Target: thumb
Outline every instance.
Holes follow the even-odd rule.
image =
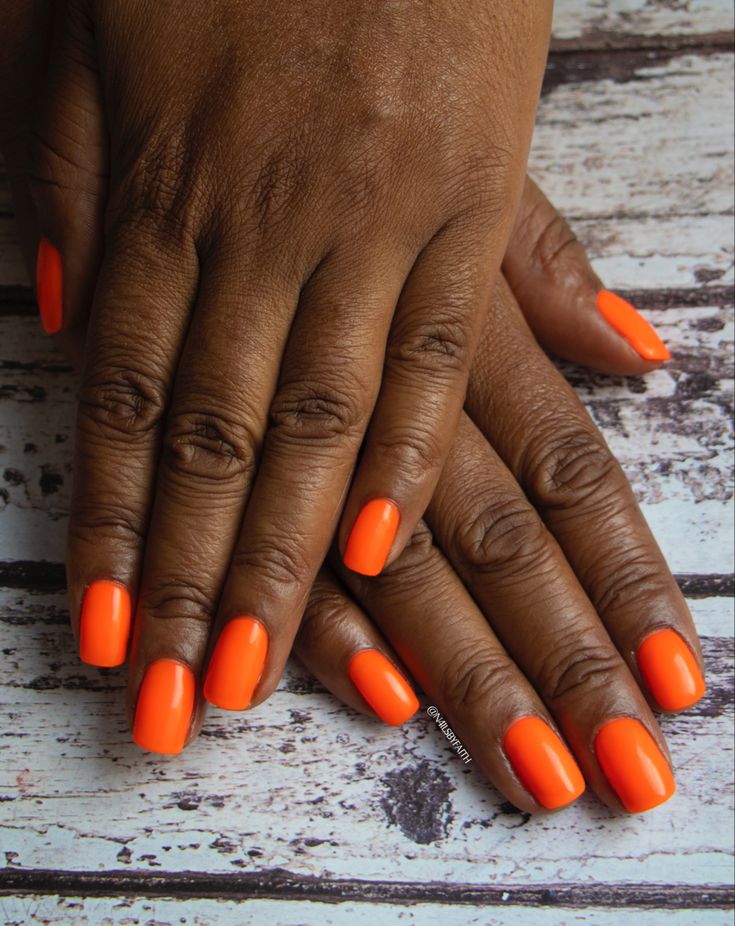
[[[46,77],[31,135],[28,180],[37,220],[36,290],[42,326],[48,334],[63,332],[86,325],[103,248],[103,218],[107,187],[108,149],[92,28],[80,2],[58,3]]]
[[[606,290],[592,268],[584,248],[565,221],[534,182],[527,177],[517,216],[503,263],[503,271],[541,347],[558,356],[607,373],[638,375],[651,371],[670,358],[670,353],[653,328],[634,307],[620,297]]]

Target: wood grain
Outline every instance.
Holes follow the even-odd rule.
[[[241,718],[212,711],[199,741],[180,758],[143,755],[130,744],[123,714],[124,673],[86,668],[75,657],[65,608],[63,559],[71,470],[76,377],[39,331],[33,299],[13,236],[10,198],[0,172],[0,832],[0,919],[6,923],[181,924],[301,923],[579,924],[619,924],[632,915],[651,926],[721,926],[732,921],[733,785],[732,619],[733,615],[732,446],[733,373],[732,0],[556,0],[554,38],[532,157],[532,172],[573,223],[607,285],[622,291],[649,315],[673,350],[673,362],[646,379],[604,377],[562,366],[622,463],[687,598],[702,637],[710,687],[705,700],[685,715],[661,719],[677,772],[679,792],[672,802],[643,817],[616,817],[588,796],[560,815],[531,819],[500,799],[473,767],[460,764],[423,714],[401,731],[385,729],[341,706],[294,662],[269,703]]]

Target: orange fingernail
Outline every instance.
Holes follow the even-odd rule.
[[[125,662],[131,626],[131,607],[130,596],[126,588],[114,582],[103,580],[91,583],[85,592],[81,609],[80,628],[80,657],[83,662],[100,667],[111,667],[120,665]]]
[[[637,651],[636,658],[639,669],[652,695],[664,710],[673,711],[682,710],[691,706],[702,698],[706,689],[705,683],[694,655],[681,636],[670,628],[652,634],[645,639]]]
[[[675,792],[676,786],[670,767],[650,734],[641,723],[630,718],[620,718],[609,722],[598,732],[595,742],[595,750],[599,764],[612,787],[627,810],[632,813],[644,812],[666,802]]]
[[[585,790],[585,781],[573,757],[557,734],[540,717],[528,716],[513,723],[504,736],[503,747],[513,768],[522,784],[542,806],[548,809],[560,808],[576,800]]]
[[[670,359],[671,354],[650,323],[628,302],[610,291],[602,290],[597,294],[596,301],[598,309],[606,320],[639,354],[643,358],[650,361],[664,361]]]
[[[181,663],[168,659],[160,659],[148,667],[139,691],[133,730],[133,741],[143,749],[164,754],[177,754],[183,749],[190,726],[194,705],[195,681],[193,672]]]
[[[385,723],[392,725],[400,725],[411,717],[418,709],[419,703],[414,691],[403,676],[388,659],[376,650],[363,650],[352,657],[348,666],[348,676],[365,700]]]
[[[354,523],[347,542],[343,560],[346,567],[358,573],[369,576],[378,575],[384,566],[394,541],[400,521],[399,509],[394,502],[383,498],[370,501],[363,507]]]
[[[36,290],[41,322],[44,329],[49,334],[57,332],[62,327],[62,281],[63,275],[61,257],[59,251],[47,239],[42,239],[39,244],[36,266]]]
[[[230,620],[222,629],[211,657],[204,687],[204,696],[211,703],[219,707],[231,710],[243,710],[250,704],[255,689],[262,674],[268,649],[268,633],[260,622],[250,617],[237,617]]]

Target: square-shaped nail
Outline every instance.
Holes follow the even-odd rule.
[[[231,710],[243,710],[248,707],[263,671],[268,649],[268,634],[261,622],[249,616],[231,618],[222,628],[210,660],[204,687],[204,696],[212,705]]]
[[[82,603],[79,633],[79,651],[81,660],[86,663],[101,667],[113,667],[123,664],[126,658],[131,626],[131,604],[129,592],[124,586],[110,580],[99,580],[91,583],[85,591]]]

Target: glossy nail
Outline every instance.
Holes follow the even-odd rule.
[[[44,238],[39,243],[36,266],[36,290],[41,322],[45,332],[51,334],[60,330],[62,326],[62,286],[63,274],[61,257],[57,248]]]
[[[131,627],[131,605],[129,592],[126,588],[112,581],[100,580],[90,584],[85,592],[82,604],[80,622],[80,657],[83,662],[100,667],[111,667],[120,665],[125,662]]]
[[[669,765],[650,734],[639,721],[629,718],[620,718],[609,722],[599,730],[595,740],[595,752],[603,772],[625,808],[632,813],[639,813],[653,808],[665,802],[675,793],[676,787]]]
[[[193,672],[181,663],[168,659],[160,659],[148,667],[139,691],[134,722],[133,737],[135,743],[143,749],[164,754],[177,754],[183,749],[189,731],[194,705],[195,681]]]
[[[651,361],[661,361],[670,360],[671,354],[652,326],[630,303],[610,291],[602,290],[597,294],[596,301],[598,309],[605,319],[637,352],[643,359]]]
[[[417,711],[419,704],[417,697],[409,684],[403,676],[388,659],[376,650],[363,650],[352,657],[348,666],[348,674],[350,679],[365,700],[385,723],[392,725],[399,725],[406,721]]]
[[[399,509],[395,503],[387,499],[379,498],[369,502],[363,507],[354,523],[347,542],[343,560],[345,565],[353,571],[368,576],[374,576],[380,573],[385,564],[396,536],[400,520]]]
[[[516,774],[523,785],[544,808],[557,809],[565,806],[577,799],[585,791],[585,781],[573,757],[560,738],[540,717],[528,716],[513,723],[508,729],[503,740],[503,748]]]
[[[244,616],[231,619],[222,629],[211,657],[204,687],[204,697],[211,703],[219,707],[231,710],[243,710],[249,706],[255,689],[262,674],[268,649],[268,635],[263,625],[252,617]]]
[[[649,635],[640,646],[636,654],[636,658],[639,669],[651,693],[660,706],[666,711],[679,711],[691,706],[702,698],[706,689],[705,683],[694,655],[681,636],[671,629],[665,629]]]

